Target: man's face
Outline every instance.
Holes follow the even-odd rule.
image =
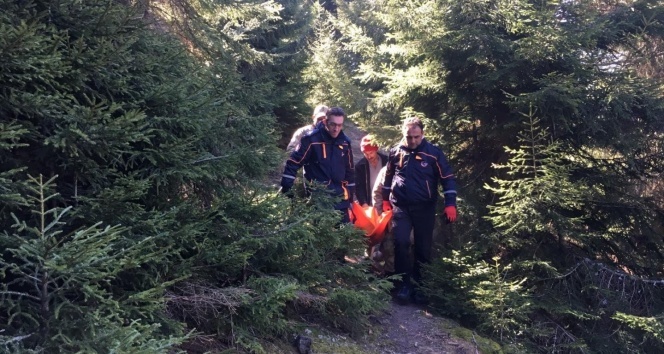
[[[333,115],[329,117],[326,119],[325,124],[326,129],[332,138],[334,138],[338,137],[343,128],[344,118],[343,116],[337,116]]]
[[[368,161],[373,162],[377,160],[378,156],[378,152],[373,150],[368,150],[370,151],[363,151],[363,153],[365,157]]]
[[[409,149],[414,149],[418,147],[421,143],[423,138],[423,132],[421,128],[416,125],[408,126],[403,129],[403,134]]]

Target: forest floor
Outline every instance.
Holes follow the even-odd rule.
[[[475,335],[469,330],[462,327],[453,321],[433,315],[424,307],[413,305],[399,305],[392,302],[381,316],[373,319],[374,325],[369,333],[358,339],[353,339],[343,336],[328,334],[309,334],[312,340],[311,353],[322,354],[440,354],[444,353],[467,354],[488,353],[497,352],[495,343]],[[299,353],[297,349],[293,353]]]
[[[447,318],[436,316],[429,312],[426,307],[412,304],[400,305],[392,301],[381,314],[371,319],[373,325],[366,333],[354,338],[317,325],[307,326],[299,336],[302,340],[299,346],[295,341],[290,343],[280,340],[263,342],[265,353],[274,354],[486,354],[501,353],[501,348],[497,343],[483,337]],[[207,337],[198,340],[196,345],[186,345],[185,353],[246,353],[243,351],[227,347],[218,340]]]

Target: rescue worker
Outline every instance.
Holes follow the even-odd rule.
[[[310,133],[302,137],[301,142],[292,153],[286,163],[281,182],[281,191],[288,194],[293,185],[300,167],[304,167],[305,186],[314,182],[325,185],[332,195],[343,199],[338,203],[333,208],[342,212],[342,221],[346,223],[350,222],[348,209],[352,200],[355,187],[355,176],[353,156],[350,139],[343,132],[343,126],[346,115],[340,107],[332,107],[326,113],[326,118]]]
[[[405,120],[402,126],[403,138],[398,146],[390,150],[383,185],[383,210],[393,210],[391,222],[395,245],[395,273],[403,274],[401,287],[395,299],[401,304],[405,304],[412,300],[418,303],[423,303],[427,300],[415,286],[421,282],[421,269],[423,264],[430,263],[435,219],[436,202],[438,198],[438,184],[442,185],[445,202],[444,214],[450,222],[454,222],[457,216],[456,201],[457,192],[455,178],[445,156],[441,150],[424,139],[424,124],[419,118],[413,117]],[[413,230],[414,264],[409,263],[410,231]]]

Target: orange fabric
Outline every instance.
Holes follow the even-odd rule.
[[[379,216],[375,208],[368,206],[364,208],[356,201],[354,201],[351,206],[355,219],[354,225],[365,232],[366,240],[369,246],[373,246],[381,242],[385,235],[385,231],[392,216],[392,211],[386,211]]]
[[[343,199],[344,200],[348,200],[349,198],[349,193],[347,188],[348,182],[346,181],[342,181]]]

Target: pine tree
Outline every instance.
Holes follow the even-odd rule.
[[[307,54],[306,47],[313,31],[317,7],[313,4],[290,0],[270,1],[252,1],[239,4],[232,1],[220,1],[213,3],[202,1],[185,2],[171,1],[151,5],[147,11],[155,17],[158,24],[181,36],[191,52],[207,64],[220,85],[218,103],[230,105],[234,109],[240,109],[233,103],[242,102],[247,108],[241,113],[255,115],[268,114],[276,116],[282,145],[290,139],[290,133],[304,122],[309,123],[311,110],[304,100],[311,89],[301,78],[300,74],[304,68]],[[231,84],[235,89],[229,92],[225,86]]]
[[[521,338],[526,331],[530,309],[529,297],[523,284],[526,282],[527,278],[512,280],[509,266],[502,268],[499,262],[500,258],[494,257],[494,265],[482,264],[473,271],[485,280],[480,281],[472,290],[473,296],[472,302],[483,315],[484,321],[480,327],[491,332],[503,343],[508,343],[517,347],[523,347]]]
[[[4,232],[0,237],[0,242],[3,246],[2,267],[3,282],[0,292],[3,305],[3,316],[6,320],[0,342],[7,349],[31,348],[52,351],[132,352],[136,351],[158,353],[183,341],[185,337],[161,337],[158,326],[135,315],[159,311],[160,298],[166,284],[124,297],[114,293],[110,284],[118,274],[139,268],[152,259],[163,257],[165,252],[156,247],[153,238],[148,238],[128,248],[122,247],[122,235],[127,229],[117,226],[103,226],[98,223],[68,232],[68,224],[72,219],[72,208],[47,207],[59,195],[51,193],[55,186],[56,176],[46,181],[41,176],[30,179],[30,195],[25,196],[34,217],[21,221],[15,214],[11,233]]]
[[[494,204],[489,206],[489,213],[487,217],[498,231],[499,243],[510,249],[525,251],[535,244],[543,242],[542,237],[548,238],[563,245],[565,237],[576,238],[582,228],[581,224],[584,206],[583,201],[588,198],[589,190],[581,183],[572,179],[571,163],[563,159],[564,154],[558,142],[551,142],[551,138],[546,129],[542,129],[535,111],[523,113],[523,130],[518,134],[516,148],[505,147],[506,152],[510,154],[510,158],[505,165],[496,164],[494,168],[506,170],[504,178],[495,177],[492,185],[485,186],[500,198]]]
[[[548,277],[552,274],[557,274],[556,267],[566,264],[566,259],[575,259],[575,252],[566,249],[568,242],[583,249],[586,236],[583,225],[584,202],[592,192],[573,178],[573,161],[565,160],[564,156],[571,156],[563,151],[559,142],[553,140],[547,130],[542,128],[533,108],[527,113],[523,113],[522,129],[517,138],[517,148],[505,147],[511,158],[504,164],[494,166],[505,171],[502,178],[495,177],[492,184],[486,185],[499,199],[489,207],[488,218],[495,227],[495,240],[489,243],[498,248],[508,264],[502,271],[498,262],[500,257],[495,257],[494,275],[471,287],[474,295],[472,300],[484,321],[480,327],[487,327],[494,331],[502,343],[528,347],[535,342],[533,332],[527,330],[531,322],[539,323],[532,309],[537,307],[546,308],[554,313],[558,311],[539,302],[531,303],[525,288],[538,289],[542,277]],[[537,337],[556,337],[556,332],[545,333],[545,329],[539,329]]]

